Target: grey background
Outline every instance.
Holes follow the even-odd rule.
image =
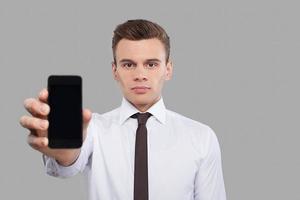
[[[299,52],[300,48],[299,5],[296,1],[261,0],[197,1],[178,2],[174,1],[126,1],[58,0],[45,1],[37,0],[0,0],[0,72],[1,110],[0,121],[1,125],[0,156],[0,199],[71,199],[75,200],[84,199],[87,194],[82,174],[69,179],[58,179],[45,175],[40,154],[31,149],[26,143],[27,131],[19,125],[19,118],[26,113],[23,107],[23,100],[28,97],[35,97],[41,88],[45,87],[48,74],[78,74],[84,77],[84,105],[95,112],[102,113],[110,110],[120,105],[121,97],[117,84],[113,80],[111,74],[111,43],[112,31],[116,25],[132,18],[143,18],[155,21],[163,26],[170,35],[172,44],[172,57],[174,64],[174,78],[165,86],[164,97],[167,108],[209,125],[216,131],[222,150],[223,168],[228,200],[236,200],[271,199],[275,200],[290,199],[300,199],[299,184],[300,177],[299,168],[299,129],[297,125],[299,121]]]

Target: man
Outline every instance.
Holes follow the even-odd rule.
[[[101,115],[96,113],[92,114],[87,108],[83,112],[84,142],[81,149],[64,150],[48,148],[47,130],[48,126],[47,116],[51,108],[47,104],[48,93],[45,89],[41,91],[37,99],[25,99],[24,104],[26,109],[30,112],[32,116],[23,116],[20,120],[20,124],[31,131],[28,137],[29,145],[43,154],[48,175],[60,177],[69,177],[83,171],[88,179],[89,187],[89,199],[94,200],[195,200],[226,200],[221,161],[221,156],[218,141],[214,132],[207,126],[166,109],[161,94],[164,82],[171,79],[173,70],[170,58],[170,45],[169,38],[164,29],[157,24],[146,20],[130,20],[116,27],[112,42],[113,56],[112,69],[113,77],[119,84],[124,96],[120,107]]]

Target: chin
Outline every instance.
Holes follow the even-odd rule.
[[[153,102],[153,99],[148,97],[149,96],[139,95],[135,95],[133,96],[129,96],[131,97],[127,98],[130,102],[136,105],[147,105]]]
[[[152,101],[145,99],[137,98],[133,98],[131,102],[137,105],[146,105],[150,103]]]

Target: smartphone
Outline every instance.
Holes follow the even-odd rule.
[[[48,99],[48,103],[50,107],[50,112],[48,116],[49,125],[48,132],[48,136],[49,142],[48,146],[51,148],[80,148],[82,145],[82,130],[83,132],[82,123],[82,79],[80,76],[68,75],[52,75],[48,77],[48,90],[49,94]]]

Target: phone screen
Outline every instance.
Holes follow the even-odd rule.
[[[77,148],[81,147],[82,143],[82,93],[81,78],[77,76],[50,76],[48,80],[48,84],[49,96],[48,101],[50,108],[50,112],[48,117],[49,123],[48,135],[49,143],[49,147],[54,148]]]

